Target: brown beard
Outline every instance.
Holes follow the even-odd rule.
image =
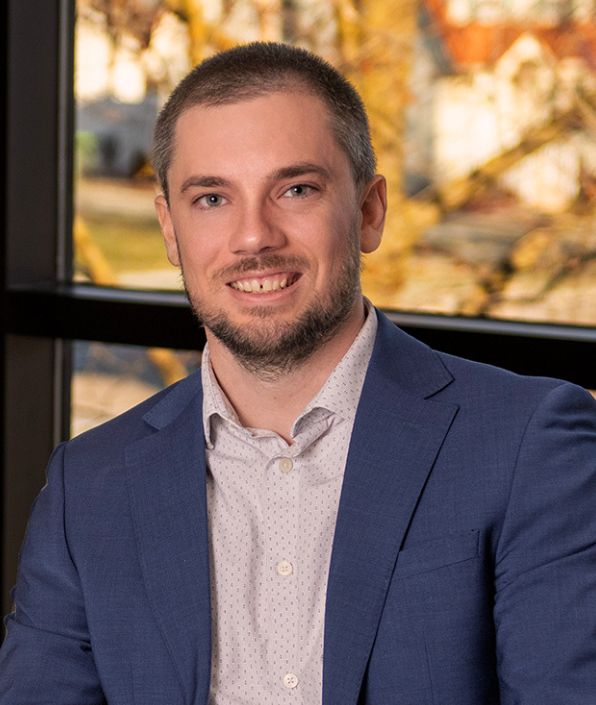
[[[360,255],[357,236],[355,230],[349,233],[349,243],[343,255],[344,261],[334,285],[327,293],[326,301],[319,295],[295,321],[266,324],[272,312],[269,307],[256,305],[251,308],[251,314],[260,319],[264,325],[234,325],[224,310],[210,310],[192,295],[185,284],[186,293],[196,318],[222,342],[248,371],[264,379],[275,379],[293,370],[329,340],[348,317],[360,292]],[[304,263],[299,259],[277,255],[264,255],[260,257],[246,258],[234,266],[217,273],[218,277],[231,278],[244,272],[272,269],[291,271]]]

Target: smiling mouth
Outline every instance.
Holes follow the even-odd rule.
[[[263,294],[277,291],[285,289],[291,286],[302,276],[296,272],[284,272],[264,277],[252,277],[240,279],[233,281],[228,284],[233,289],[247,293],[258,294]]]

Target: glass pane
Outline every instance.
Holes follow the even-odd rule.
[[[153,186],[148,158],[153,120],[170,90],[195,62],[222,48],[254,39],[279,40],[311,48],[335,64],[357,85],[367,103],[381,172],[390,180],[390,209],[383,246],[365,262],[365,290],[375,303],[392,309],[596,325],[596,143],[592,137],[596,114],[596,0],[513,2],[498,0],[310,0],[259,2],[255,0],[170,1],[148,0],[77,0],[76,94],[77,98],[76,277],[97,282],[144,288],[179,288],[179,275],[165,260],[152,210]]]
[[[71,436],[76,435],[114,417],[147,398],[161,389],[200,367],[200,353],[192,351],[175,351],[166,349],[106,344],[95,342],[76,341],[74,345],[74,368],[71,391]]]

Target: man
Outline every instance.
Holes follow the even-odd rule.
[[[220,54],[198,66],[178,87],[159,116],[154,159],[163,191],[155,201],[169,260],[182,269],[189,300],[206,329],[208,343],[200,376],[194,375],[111,422],[58,447],[50,463],[48,481],[34,508],[22,553],[15,600],[0,661],[0,704],[215,705],[394,705],[589,705],[596,697],[596,419],[593,399],[582,390],[556,380],[527,378],[435,352],[401,332],[361,298],[358,256],[379,246],[386,206],[384,179],[376,174],[364,108],[354,90],[328,65],[304,51],[280,45],[254,44]]]

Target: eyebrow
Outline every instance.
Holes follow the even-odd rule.
[[[214,176],[202,175],[193,175],[186,179],[183,183],[180,189],[180,193],[183,193],[193,187],[200,187],[204,188],[221,187],[229,186],[230,182],[223,178]]]
[[[280,180],[298,177],[313,173],[317,174],[328,181],[331,177],[329,171],[320,165],[318,164],[307,162],[301,162],[277,169],[270,176],[270,180]]]

